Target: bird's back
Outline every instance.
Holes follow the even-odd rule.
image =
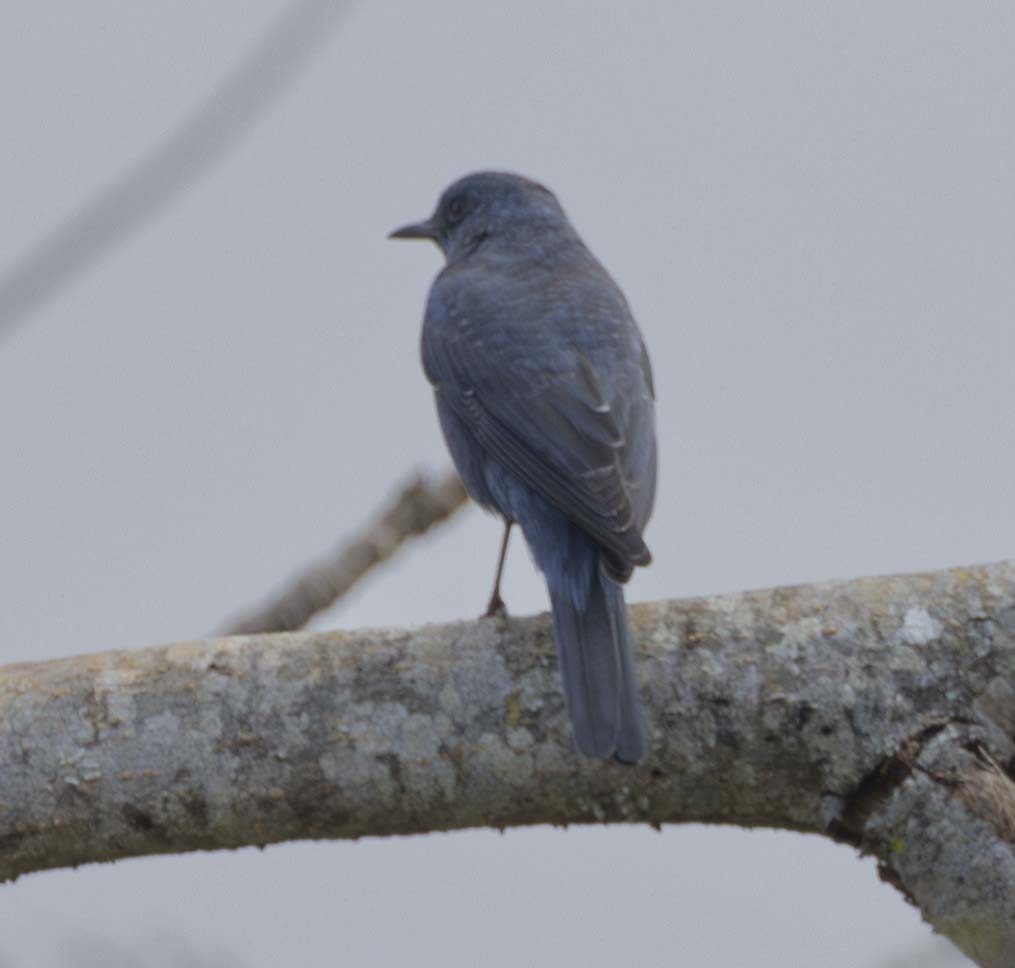
[[[579,474],[600,471],[613,461],[616,480],[606,482],[624,490],[631,507],[632,564],[640,564],[641,533],[651,514],[655,491],[656,457],[653,380],[642,337],[619,287],[576,236],[560,240],[529,241],[525,246],[481,246],[473,257],[445,268],[435,281],[428,302],[423,335],[423,366],[439,392],[481,400],[520,427],[525,444],[547,458],[576,458],[570,468]],[[547,425],[548,409],[565,418]]]

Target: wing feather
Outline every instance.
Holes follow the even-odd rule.
[[[467,425],[490,455],[593,536],[606,552],[606,569],[621,581],[628,577],[634,565],[648,564],[652,557],[640,534],[647,516],[638,473],[645,461],[630,460],[647,446],[652,450],[649,462],[654,475],[654,432],[652,427],[651,374],[644,371],[644,350],[630,363],[641,375],[634,401],[624,400],[620,392],[612,402],[589,355],[573,346],[547,353],[539,329],[517,325],[498,346],[499,352],[484,351],[484,337],[460,314],[449,313],[431,300],[427,314],[445,312],[444,327],[424,327],[424,359],[426,371],[441,397]]]

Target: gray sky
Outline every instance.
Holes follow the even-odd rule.
[[[440,259],[433,248],[385,242],[388,229],[428,213],[446,182],[476,167],[513,168],[553,187],[588,242],[624,286],[653,352],[660,401],[661,495],[648,535],[657,562],[630,586],[634,600],[995,560],[1015,549],[1012,361],[1015,351],[1014,7],[1000,4],[598,3],[374,3],[361,3],[299,83],[238,148],[176,204],[0,344],[0,487],[2,491],[0,662],[200,637],[353,527],[409,469],[447,463],[416,352],[423,296]],[[516,965],[880,966],[932,943],[917,915],[848,849],[796,835],[688,827],[477,833],[147,860],[32,876],[0,889],[0,967],[137,963],[177,965],[186,953],[213,965],[374,964]],[[158,141],[208,93],[285,4],[251,0],[195,5],[55,1],[0,10],[0,116],[3,120],[1,267]],[[322,625],[400,624],[474,615],[484,606],[497,550],[498,525],[471,510],[376,574]],[[505,597],[517,612],[545,609],[545,592],[519,544],[511,556]]]

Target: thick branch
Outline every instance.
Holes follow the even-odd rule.
[[[830,835],[878,856],[883,876],[916,903],[928,921],[985,966],[1015,964],[1015,788],[1009,772],[1015,725],[1015,563],[644,605],[631,609],[638,665],[649,718],[650,753],[637,769],[582,759],[572,752],[547,617],[469,622],[417,629],[279,635],[217,640],[0,668],[0,880],[34,870],[137,855],[260,844],[296,838],[355,837],[471,827],[609,821],[661,823],[703,821],[781,827]]]
[[[346,594],[374,567],[386,560],[409,538],[420,535],[447,518],[464,505],[467,495],[459,476],[452,472],[434,484],[421,477],[413,479],[377,517],[325,559],[310,566],[282,589],[270,602],[238,620],[225,630],[224,634],[233,635],[297,630],[305,626],[315,614],[329,607]]]

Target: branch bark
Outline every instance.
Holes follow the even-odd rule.
[[[0,880],[31,871],[139,855],[262,844],[297,838],[347,838],[472,827],[595,822],[716,822],[786,828],[828,835],[878,857],[881,875],[917,905],[927,921],[983,966],[1015,963],[1015,739],[1015,562],[971,568],[641,605],[631,608],[637,662],[649,719],[650,754],[637,769],[582,759],[573,753],[558,683],[552,635],[546,616],[395,629],[220,639],[6,667],[0,673]]]

